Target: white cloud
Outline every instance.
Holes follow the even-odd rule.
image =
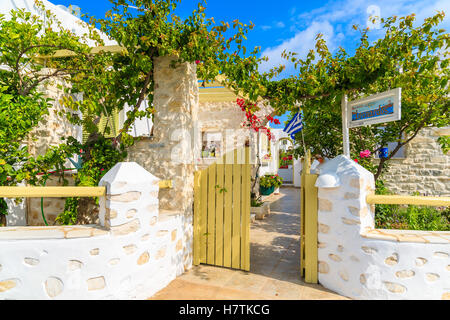
[[[314,48],[316,41],[316,37],[318,33],[322,34],[331,51],[330,43],[333,47],[333,42],[334,30],[332,25],[326,21],[320,22],[314,21],[307,29],[296,34],[294,37],[289,39],[274,47],[268,48],[262,52],[262,56],[267,56],[270,60],[263,63],[260,68],[261,72],[268,71],[273,67],[282,64],[286,65],[286,71],[292,71],[293,67],[292,65],[287,65],[286,64],[286,60],[281,57],[283,50],[298,53],[299,58],[300,57],[306,56],[310,49]]]
[[[415,12],[416,16],[416,25],[421,24],[425,18],[432,16],[438,11],[444,11],[446,16],[443,22],[440,26],[448,30],[450,26],[450,0],[380,0],[376,1],[358,0],[340,0],[329,2],[325,5],[310,11],[299,14],[294,14],[298,11],[292,8],[290,12],[292,16],[290,20],[289,30],[295,34],[290,38],[284,40],[281,44],[265,49],[261,55],[269,57],[269,61],[262,64],[261,71],[268,71],[273,67],[282,64],[287,64],[286,60],[281,58],[281,54],[285,48],[288,51],[297,52],[300,58],[304,58],[309,51],[315,48],[315,38],[318,33],[322,33],[331,52],[336,49],[341,45],[344,46],[344,42],[349,40],[354,42],[356,38],[360,38],[351,27],[356,24],[363,28],[367,26],[368,19],[371,13],[370,6],[376,5],[379,9],[380,17],[386,18],[394,15],[401,16],[405,16]],[[379,38],[384,32],[373,27],[372,38]],[[287,72],[292,71],[292,66],[287,65]]]

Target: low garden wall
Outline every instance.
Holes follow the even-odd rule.
[[[184,229],[191,224],[182,212],[168,211],[159,212],[159,179],[134,162],[116,164],[100,181],[100,186],[106,186],[106,197],[100,197],[99,225],[44,227],[10,227],[0,228],[0,299],[140,299],[149,297],[164,287],[177,276],[193,265],[186,257],[192,256],[192,249],[186,240],[186,235],[193,231]]]
[[[319,282],[325,287],[345,296],[355,299],[450,299],[450,232],[439,232],[396,230],[382,230],[374,229],[374,207],[366,203],[366,195],[374,193],[374,179],[372,174],[353,161],[342,155],[322,165],[317,182],[319,202],[318,215],[318,256]]]

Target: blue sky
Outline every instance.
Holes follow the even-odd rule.
[[[256,28],[249,33],[246,45],[247,49],[252,49],[256,46],[261,46],[262,55],[268,57],[270,61],[261,66],[262,71],[268,71],[271,67],[286,63],[281,57],[281,53],[284,49],[298,53],[300,57],[305,56],[308,51],[314,48],[315,38],[318,33],[322,33],[331,51],[337,50],[341,46],[351,54],[359,41],[359,33],[351,28],[355,23],[363,27],[367,26],[369,15],[374,14],[382,17],[401,16],[416,13],[417,23],[421,23],[423,19],[432,15],[438,10],[446,12],[446,17],[442,25],[445,29],[450,30],[450,0],[378,0],[374,1],[360,0],[332,0],[328,1],[280,0],[208,0],[207,5],[206,15],[214,18],[216,22],[223,21],[230,22],[237,18],[244,23],[254,22]],[[80,6],[82,12],[99,17],[103,17],[105,12],[111,8],[109,0],[49,0],[55,4],[61,4],[67,6],[71,4]],[[197,1],[191,0],[182,0],[177,9],[176,13],[182,17],[187,17],[196,7]],[[375,25],[371,25],[370,39],[375,40],[383,35],[381,30]],[[284,75],[288,76],[295,73],[293,66],[288,65]],[[281,122],[287,117],[280,117]]]

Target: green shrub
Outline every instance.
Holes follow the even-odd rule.
[[[442,208],[438,208],[429,206],[417,206],[411,205],[405,206],[395,205],[377,204],[375,211],[375,228],[382,229],[420,230],[433,231],[450,231],[450,208],[446,207]],[[385,195],[391,194],[382,181],[378,180],[376,183],[376,194]]]
[[[261,207],[264,203],[265,202],[261,201],[261,197],[256,198],[258,199],[252,198],[251,199],[251,207]]]
[[[272,186],[274,186],[276,188],[281,186],[283,181],[283,179],[277,174],[266,174],[260,178],[260,186],[267,188],[269,188]]]

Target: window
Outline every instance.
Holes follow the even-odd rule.
[[[402,159],[406,158],[405,147],[407,146],[402,146],[397,152],[391,159]],[[388,143],[388,156],[393,150],[397,146],[397,142],[391,142],[393,143]],[[378,151],[375,155],[375,158],[378,159],[380,158],[379,155]]]
[[[405,147],[406,146],[402,146],[391,159],[402,159],[406,158]],[[396,148],[397,144],[397,142],[389,142],[387,146],[388,150],[388,155]],[[379,152],[378,152],[374,155],[375,157],[375,159],[379,159]],[[404,139],[406,136],[403,134],[402,138]],[[378,129],[382,129],[385,127],[381,127]]]
[[[202,135],[202,158],[216,158],[222,155],[222,133],[220,132],[203,132]]]

